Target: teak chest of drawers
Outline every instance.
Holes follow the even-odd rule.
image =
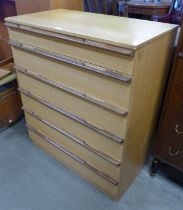
[[[19,89],[21,93],[29,134],[32,140],[40,147],[62,163],[75,171],[87,180],[95,185],[114,199],[119,199],[144,165],[149,143],[153,130],[159,108],[159,104],[169,65],[177,26],[125,18],[65,10],[55,10],[46,12],[14,17],[6,19],[19,83]]]

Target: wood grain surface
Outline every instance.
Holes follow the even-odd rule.
[[[78,11],[74,11],[61,9],[57,9],[59,10],[54,10],[43,12],[25,15],[21,16],[6,18],[6,22],[15,23],[42,29],[59,33],[73,36],[91,40],[123,47],[132,48],[132,49],[141,47],[155,39],[162,36],[171,31],[176,29],[178,26],[171,24],[167,24],[155,22],[126,18],[124,17],[108,16],[100,14],[87,13]]]

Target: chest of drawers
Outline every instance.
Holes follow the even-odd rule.
[[[164,24],[125,18],[64,10],[52,10],[54,11],[43,12],[6,19],[19,83],[19,89],[21,93],[30,138],[41,148],[103,191],[114,199],[119,199],[144,165],[149,144],[158,112],[161,95],[165,82],[177,27],[174,25]]]

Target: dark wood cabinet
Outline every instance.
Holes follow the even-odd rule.
[[[182,123],[183,115],[183,87],[175,86],[172,90],[169,100],[170,100],[169,106],[167,107],[167,111],[166,115],[164,119],[164,124],[161,133],[160,138],[163,140],[159,140],[164,144],[161,144],[158,149],[157,147],[158,153],[159,151],[158,156],[161,156],[161,151],[162,153],[164,158],[162,158],[171,164],[173,164],[177,167],[181,167],[179,168],[183,169],[183,121]]]
[[[151,168],[151,174],[155,174],[159,167],[163,164],[164,167],[169,167],[177,169],[183,173],[183,23],[182,25],[181,32],[178,45],[175,56],[171,74],[164,103],[163,106],[156,139],[153,149],[152,154],[154,158]]]

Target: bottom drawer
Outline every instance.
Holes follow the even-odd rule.
[[[99,171],[104,174],[105,177],[111,181],[113,180],[113,183],[117,183],[119,179],[120,173],[120,167],[113,164],[98,155],[92,151],[89,150],[85,147],[79,143],[78,143],[62,133],[57,130],[53,129],[49,126],[40,121],[33,117],[28,114],[26,114],[26,119],[28,127],[33,129],[40,133],[49,138],[53,138],[55,142],[59,145],[64,147],[65,148],[69,151],[76,155],[83,160],[87,161],[89,163]]]
[[[77,172],[77,173],[88,181],[90,182],[103,191],[114,199],[117,199],[119,191],[119,185],[115,185],[106,180],[102,177],[93,171],[89,166],[85,165],[84,164],[83,162],[71,155],[67,154],[63,151],[62,151],[53,144],[50,143],[38,135],[33,132],[29,130],[29,134],[34,143],[49,154],[68,167],[72,169]]]

